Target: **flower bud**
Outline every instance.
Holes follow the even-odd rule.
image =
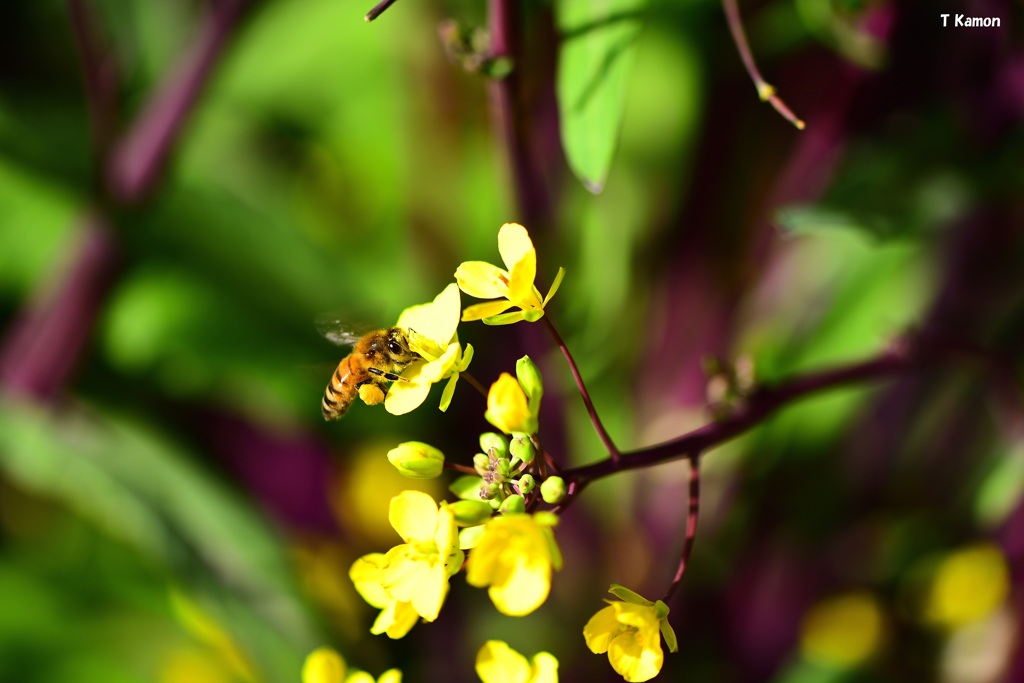
[[[531,474],[527,473],[520,478],[517,483],[520,493],[525,494],[529,493],[535,487],[535,480]]]
[[[496,465],[494,469],[497,475],[499,475],[503,480],[508,478],[511,471],[511,465],[509,460],[504,458],[496,460]]]
[[[486,454],[490,454],[493,448],[495,457],[505,457],[508,452],[508,439],[499,433],[492,432],[488,432],[481,435],[479,440],[481,451]]]
[[[480,488],[480,498],[493,501],[497,499],[500,505],[500,499],[498,498],[501,488],[499,484],[493,483],[485,484]],[[497,508],[493,504],[492,507]]]
[[[545,502],[551,504],[556,504],[562,501],[566,494],[566,489],[564,479],[555,475],[544,480],[541,484],[540,488],[542,497]]]
[[[527,435],[519,434],[512,441],[509,448],[511,455],[516,458],[525,463],[530,463],[534,460],[535,452],[535,448],[531,439]]]
[[[490,471],[490,460],[488,456],[482,453],[478,453],[473,456],[473,465],[476,472],[482,476],[487,475]]]
[[[516,378],[508,373],[502,373],[499,378],[490,388],[487,399],[487,410],[484,416],[491,424],[506,433],[519,432],[529,434],[537,433],[537,417],[530,411],[526,395]]]
[[[388,452],[388,459],[399,471],[403,475],[410,478],[425,479],[437,477],[442,473],[444,462],[444,457],[440,450],[421,442],[405,442]]]
[[[461,500],[449,504],[448,507],[452,510],[456,523],[460,526],[471,526],[483,523],[487,519],[492,515],[492,509],[488,502],[481,500]]]
[[[531,411],[536,416],[539,410],[539,406],[540,400],[543,394],[543,384],[541,374],[538,368],[529,356],[525,356],[516,362],[516,374],[519,382],[528,397]]]
[[[499,509],[500,512],[505,515],[525,512],[525,501],[523,497],[518,495],[511,495],[503,501]]]

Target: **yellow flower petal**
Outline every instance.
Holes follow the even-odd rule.
[[[406,329],[410,329],[434,342],[441,349],[446,348],[456,332],[461,310],[461,301],[458,285],[451,283],[430,303],[415,306],[405,309],[399,317],[397,326]]]
[[[493,640],[485,643],[477,653],[475,669],[478,675],[483,683],[527,683],[530,677],[530,666],[526,658],[502,641]]]
[[[346,664],[339,654],[329,647],[320,647],[307,656],[302,671],[302,683],[341,683],[345,680]]]
[[[554,656],[546,652],[539,652],[532,660],[530,683],[558,683],[558,670],[559,662]]]
[[[597,612],[586,624],[583,631],[587,646],[594,653],[599,654],[607,652],[612,638],[619,634],[620,628],[614,607],[608,606]]]
[[[378,683],[401,683],[402,679],[402,672],[398,669],[390,669],[381,674],[378,680]]]
[[[458,530],[453,510],[449,506],[442,504],[439,509],[438,514],[438,522],[434,537],[434,541],[441,557],[445,559],[458,549]]]
[[[550,528],[539,524],[533,516],[522,514],[492,518],[485,524],[467,565],[467,582],[476,587],[488,587],[488,592],[498,611],[511,616],[522,616],[533,611],[543,603],[549,593],[552,568],[552,541]]]
[[[508,292],[509,273],[492,264],[481,261],[468,261],[459,265],[455,273],[455,277],[459,288],[468,295],[482,299],[492,299],[506,296]]]
[[[375,679],[368,673],[363,671],[355,671],[345,679],[344,683],[376,683]]]
[[[350,568],[349,575],[357,591],[367,603],[376,608],[383,609],[391,600],[381,585],[380,578],[381,569],[384,563],[384,553],[372,553],[357,559]]]
[[[389,508],[389,521],[398,534],[408,543],[416,541],[431,541],[437,528],[438,518],[438,508],[432,497],[422,491],[404,491],[392,499]]]
[[[611,641],[608,651],[609,660],[614,670],[629,683],[641,683],[655,677],[661,671],[664,656],[659,641],[654,641],[653,645],[643,637],[642,633],[629,631],[622,633]]]
[[[506,223],[501,226],[498,235],[498,244],[499,252],[506,267],[510,272],[526,257],[531,254],[535,257],[536,251],[527,231],[522,225],[515,223]],[[530,284],[533,281],[531,277]]]
[[[468,306],[463,312],[462,317],[462,321],[466,322],[485,319],[497,315],[512,307],[512,303],[506,299],[500,299],[496,301],[489,301]]]
[[[404,415],[419,407],[425,401],[430,389],[430,383],[395,382],[388,391],[384,402],[386,411],[393,415]]]
[[[391,600],[378,616],[371,628],[371,634],[378,635],[384,632],[390,639],[399,639],[405,636],[419,620],[419,616],[415,611],[410,603]]]
[[[412,602],[414,610],[427,621],[434,621],[438,616],[448,591],[448,576],[443,565],[439,561],[427,568],[421,569],[414,587]]]
[[[484,416],[491,424],[506,433],[518,432],[532,434],[537,431],[537,418],[530,413],[527,398],[517,379],[508,373],[502,373],[497,381],[490,387],[487,399],[487,411]]]

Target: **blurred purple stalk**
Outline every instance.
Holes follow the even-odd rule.
[[[88,4],[81,0],[69,0],[69,10],[83,66],[84,85],[97,139],[94,146],[101,157],[109,151],[109,158],[99,158],[98,166],[108,170],[109,193],[116,204],[126,205],[137,201],[152,190],[174,143],[229,36],[249,0],[214,0],[192,47],[170,71],[126,133],[109,148],[104,139],[114,124],[114,69],[110,54],[103,48]],[[82,218],[83,228],[69,268],[56,282],[45,281],[9,331],[0,348],[0,382],[8,393],[47,401],[59,393],[82,354],[113,279],[118,250],[111,221],[104,214],[90,211]]]
[[[219,0],[211,3],[209,14],[199,29],[195,41],[176,66],[172,68],[145,105],[132,126],[115,145],[107,169],[107,182],[111,193],[118,201],[128,204],[138,201],[154,186],[157,176],[195,103],[243,10],[248,4],[248,0]]]
[[[9,394],[44,401],[54,398],[66,382],[85,347],[95,321],[106,297],[118,257],[118,250],[110,226],[105,217],[98,214],[87,214],[83,219],[77,242],[73,246],[74,260],[55,289],[41,288],[22,315],[15,323],[0,347],[0,383]]]

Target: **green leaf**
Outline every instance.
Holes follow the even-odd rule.
[[[189,455],[166,437],[140,423],[99,410],[70,407],[56,414],[13,401],[0,402],[0,474],[28,492],[63,502],[66,507],[172,575],[188,578],[183,585],[219,619],[270,680],[285,680],[287,673],[299,669],[302,654],[320,637],[299,596],[282,541],[249,503],[193,463]]]
[[[647,0],[560,0],[556,5],[557,23],[563,37],[558,66],[557,85],[562,140],[571,169],[589,191],[596,193],[602,190],[610,168],[617,139],[629,73],[641,24],[640,20]]]

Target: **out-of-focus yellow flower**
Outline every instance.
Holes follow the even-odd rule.
[[[459,373],[466,370],[472,357],[472,346],[467,346],[464,353],[459,344],[456,332],[459,321],[461,300],[458,287],[452,282],[432,302],[407,308],[399,317],[397,326],[406,330],[411,350],[421,356],[422,360],[415,360],[406,367],[401,376],[403,380],[394,382],[389,389],[384,401],[386,410],[395,416],[408,413],[423,403],[432,385],[448,377],[448,382],[442,394],[441,410],[446,410],[450,401]]]
[[[458,547],[458,535],[453,512],[444,505],[439,508],[431,497],[419,491],[406,491],[392,499],[389,511],[389,521],[405,542],[382,554],[370,554],[356,561],[349,573],[357,589],[368,603],[382,610],[371,630],[375,634],[386,633],[392,638],[401,638],[415,624],[416,615],[428,621],[436,620],[448,590],[448,580],[461,566],[464,555]]]
[[[455,276],[461,291],[476,298],[496,300],[469,306],[463,312],[462,321],[482,320],[485,324],[496,325],[509,324],[522,320],[534,322],[543,317],[546,304],[556,292],[564,275],[564,269],[560,268],[553,284],[543,299],[534,283],[536,272],[536,251],[527,231],[521,224],[505,223],[498,233],[499,252],[507,269],[502,269],[487,262],[477,261],[463,262],[456,271]],[[505,313],[512,306],[519,310]]]
[[[377,679],[365,672],[356,670],[348,674],[346,664],[343,658],[331,648],[322,647],[315,650],[306,657],[302,672],[302,683],[401,683],[401,672],[397,669],[392,669],[385,672]]]
[[[938,565],[928,594],[925,610],[926,621],[947,628],[956,628],[986,617],[1004,603],[1009,591],[1009,572],[1005,558],[999,548],[990,543],[982,543],[950,554]]]
[[[557,517],[548,513],[537,513],[533,515],[515,514],[491,518],[483,527],[472,551],[467,566],[467,582],[477,588],[487,587],[490,598],[499,611],[510,616],[523,616],[532,612],[545,601],[550,590],[552,569],[561,569],[561,557],[551,528],[557,523]]]
[[[664,636],[670,651],[675,653],[678,649],[675,634],[667,620],[669,609],[661,600],[653,602],[622,586],[613,585],[610,591],[624,601],[609,601],[609,605],[596,613],[585,626],[583,632],[587,645],[592,652],[599,654],[607,652],[610,664],[617,673],[630,683],[637,683],[649,680],[657,675],[662,667],[664,658],[660,638]]]
[[[877,599],[865,590],[827,598],[815,604],[804,617],[801,629],[801,653],[806,659],[839,669],[856,667],[872,657],[880,648],[884,640],[885,622],[882,609]]]
[[[493,640],[485,643],[476,654],[476,672],[483,683],[558,683],[558,661],[554,656],[546,652],[537,653],[530,662],[521,654],[502,641]]]
[[[347,670],[346,663],[340,655],[329,647],[319,647],[306,657],[302,671],[302,683],[344,683]]]
[[[538,428],[537,417],[531,412],[526,395],[516,378],[508,373],[502,373],[489,389],[485,417],[491,424],[506,433],[516,433],[535,434]]]

